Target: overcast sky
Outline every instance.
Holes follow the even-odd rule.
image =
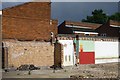
[[[91,12],[96,9],[103,9],[105,13],[109,14],[107,15],[115,14],[113,13],[118,12],[118,0],[113,0],[117,2],[52,2],[51,7],[51,17],[54,19],[58,19],[60,24],[62,22],[65,20],[78,21],[82,21],[80,20],[86,18],[87,15],[91,15]],[[17,3],[19,2],[3,2],[2,7],[3,8],[4,8],[17,5],[20,4],[21,4],[21,2]],[[25,1],[23,0],[13,0],[16,1]],[[26,1],[28,1],[26,0],[24,0]],[[68,0],[64,0],[66,1]],[[29,1],[31,0],[28,0]]]
[[[104,12],[108,14],[106,15],[111,15],[115,13],[116,12],[118,12],[118,3],[116,2],[69,2],[65,3],[61,2],[56,2],[58,3],[52,3],[52,9],[51,7],[52,11],[52,18],[58,19],[61,23],[63,20],[64,20],[81,21],[79,20],[86,18],[87,15],[91,15],[91,12],[96,9],[103,9]]]

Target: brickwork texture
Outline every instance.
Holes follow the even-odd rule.
[[[37,66],[50,66],[54,64],[54,45],[52,45],[48,42],[40,42],[28,41],[30,42],[26,41],[28,42],[13,41],[4,41],[3,43],[5,48],[6,46],[8,49],[7,48],[8,52],[7,50],[8,54],[8,67],[14,66],[15,67],[19,67],[20,65],[27,64],[33,64]]]
[[[44,40],[49,41],[51,36],[51,34],[49,33],[53,32],[55,36],[56,34],[57,36],[57,20],[51,20],[51,6],[50,2],[30,2],[28,3],[24,3],[24,4],[9,8],[3,10],[2,23],[2,38],[5,39],[10,39],[27,40]]]

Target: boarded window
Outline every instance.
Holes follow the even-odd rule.
[[[70,62],[71,60],[70,57],[71,58],[69,54],[69,60]]]
[[[65,61],[67,61],[67,54],[65,57]]]

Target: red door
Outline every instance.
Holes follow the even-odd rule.
[[[79,63],[82,64],[95,64],[95,53],[93,52],[83,52],[83,49],[81,47],[79,54]]]

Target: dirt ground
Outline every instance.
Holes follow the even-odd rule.
[[[71,78],[69,77],[74,78],[78,77],[83,78],[117,78],[119,76],[120,64],[120,63],[108,63],[106,64],[86,64],[82,65],[84,64],[81,65],[81,64],[77,66],[62,67],[64,68],[62,69],[56,70],[54,71],[53,69],[49,68],[43,68],[42,70],[42,68],[39,70],[35,70],[28,72],[30,71],[12,71],[6,72],[3,70],[2,74],[3,78]]]

